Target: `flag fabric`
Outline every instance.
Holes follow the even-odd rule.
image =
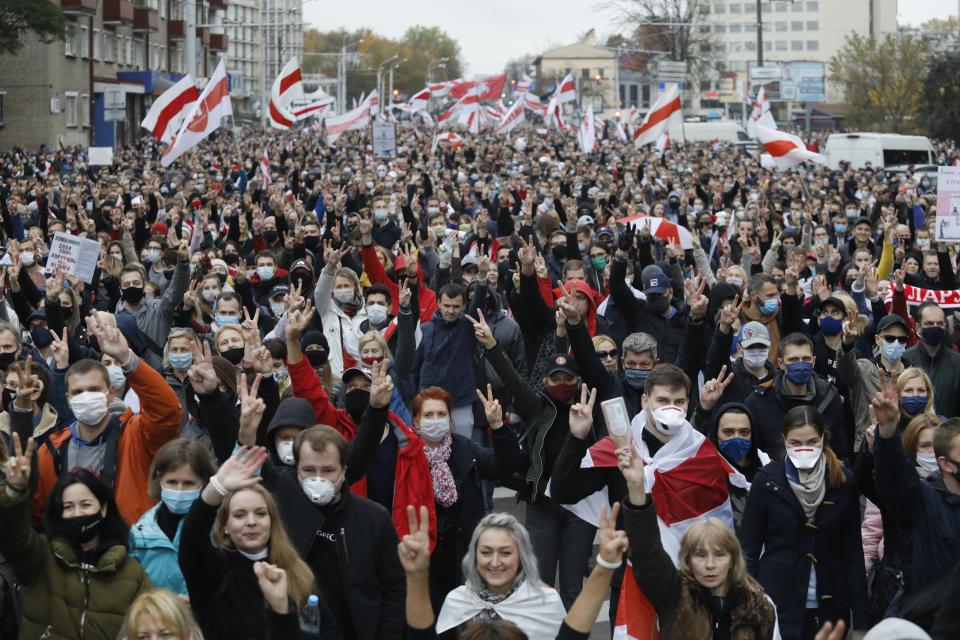
[[[323,117],[332,106],[334,99],[330,97],[319,99],[300,105],[291,105],[291,109],[292,113],[295,117],[296,121],[301,121],[306,120],[312,117]]]
[[[162,142],[168,143],[173,140],[190,110],[199,98],[200,94],[192,77],[187,75],[165,91],[154,102],[141,124],[142,127],[150,131],[154,138]]]
[[[448,95],[455,81],[444,81],[446,82],[432,83],[428,84],[428,88],[432,97],[443,97]]]
[[[453,112],[456,117],[456,122],[467,129],[472,133],[478,133],[479,129],[482,111],[480,103],[480,87],[474,86],[454,105]]]
[[[572,73],[566,75],[554,92],[553,99],[559,104],[563,104],[576,100],[576,84]]]
[[[529,92],[523,95],[522,100],[525,108],[541,116],[546,116],[546,108],[542,103],[541,98],[532,92]]]
[[[220,127],[223,118],[233,114],[224,59],[222,58],[197,101],[191,109],[175,138],[161,158],[161,166],[167,167],[188,150],[196,145]]]
[[[589,103],[586,114],[581,115],[580,122],[578,140],[582,153],[592,153],[596,142],[596,125],[593,110],[593,105]]]
[[[378,104],[378,95],[375,89],[370,95],[363,99],[358,106],[346,113],[336,116],[329,116],[324,119],[324,124],[328,144],[332,144],[344,133],[351,130],[362,129],[367,125],[374,114],[373,105]]]
[[[528,74],[524,73],[514,84],[513,91],[516,94],[525,94],[532,90],[534,83],[533,79]]]
[[[284,66],[280,73],[275,79],[272,85],[268,111],[271,126],[280,129],[289,129],[298,118],[289,107],[293,101],[305,101],[300,69],[295,58],[291,58]]]
[[[669,131],[664,131],[657,139],[655,145],[656,149],[660,153],[661,157],[670,144],[670,140]]]
[[[660,135],[674,125],[682,124],[681,100],[677,84],[671,84],[658,98],[634,134],[634,142],[638,146],[655,142]]]
[[[267,189],[271,186],[272,182],[270,175],[270,167],[269,163],[268,150],[265,148],[259,162],[259,167],[262,177],[262,183],[263,189]]]
[[[623,121],[618,117],[615,122],[615,131],[617,139],[622,142],[627,142],[628,138]]]
[[[685,250],[693,250],[693,237],[688,229],[664,218],[653,216],[631,216],[617,220],[618,224],[629,224],[639,231],[648,226],[652,236],[668,243],[678,244]]]
[[[502,74],[477,81],[468,81],[458,80],[453,82],[448,93],[450,97],[458,100],[466,96],[469,91],[476,88],[480,101],[495,101],[501,98],[506,82],[506,74]]]
[[[759,140],[771,157],[776,167],[782,170],[790,168],[802,162],[808,161],[826,165],[826,158],[821,154],[810,151],[799,137],[776,129],[771,129],[760,124],[756,124],[755,129]]]
[[[777,129],[776,123],[771,113],[771,104],[762,85],[758,90],[756,99],[753,104],[749,119],[747,122],[747,134],[754,138],[760,138],[755,128],[758,124],[766,127],[770,129]]]
[[[495,127],[495,133],[500,134],[507,134],[520,124],[525,121],[525,101],[518,99],[507,111],[501,118]]]
[[[429,101],[431,97],[431,92],[429,87],[425,87],[425,88],[411,97],[407,104],[407,108],[410,112],[423,110],[427,109]]]
[[[547,106],[544,118],[544,122],[547,128],[552,126],[562,131],[566,130],[566,125],[564,121],[563,114],[562,104],[557,101],[557,96],[555,95],[551,99]]]

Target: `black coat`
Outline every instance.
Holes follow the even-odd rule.
[[[786,479],[784,462],[773,462],[756,473],[749,493],[740,534],[744,555],[748,568],[777,606],[780,630],[784,640],[799,639],[802,633],[811,565],[815,568],[819,614],[822,620],[848,620],[852,608],[854,629],[868,629],[870,624],[860,526],[859,495],[852,473],[845,469],[846,482],[836,488],[827,487],[824,499],[815,514],[813,523],[808,523],[802,507]]]

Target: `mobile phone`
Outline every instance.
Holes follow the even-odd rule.
[[[608,431],[618,447],[630,446],[630,418],[623,397],[617,397],[601,402],[601,410],[604,416]]]

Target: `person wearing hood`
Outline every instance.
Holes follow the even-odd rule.
[[[729,371],[733,377],[732,383],[725,388],[724,394],[717,402],[721,404],[732,402],[745,402],[759,388],[768,388],[772,383],[776,370],[769,360],[769,350],[772,345],[769,332],[763,324],[753,321],[743,324],[738,332],[733,328],[740,323],[737,313],[737,308],[732,303],[721,309],[703,376],[708,379],[720,377],[722,371]],[[709,401],[701,397],[698,411],[710,411],[716,404],[703,405]],[[731,364],[731,352],[736,357]]]
[[[292,466],[294,462],[294,442],[301,431],[312,427],[315,423],[314,413],[310,402],[303,398],[290,397],[281,401],[267,427],[264,435],[265,445],[270,453],[272,464],[279,466]]]

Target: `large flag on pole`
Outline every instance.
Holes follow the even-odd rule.
[[[753,104],[749,119],[746,126],[748,135],[754,138],[759,138],[756,126],[761,125],[770,129],[777,129],[776,123],[771,113],[771,104],[762,85],[758,90],[756,99]]]
[[[554,92],[553,99],[559,104],[563,104],[576,100],[576,84],[572,73],[566,75]]]
[[[324,124],[328,144],[332,144],[344,133],[351,130],[362,129],[367,125],[374,114],[374,105],[378,105],[378,94],[376,90],[364,99],[356,108],[344,114],[336,116],[329,116],[324,119]]]
[[[200,96],[188,115],[174,140],[162,156],[160,165],[167,167],[183,154],[203,140],[220,127],[223,118],[233,115],[227,75],[225,69],[225,62],[222,58]]]
[[[517,99],[514,103],[500,119],[495,128],[496,134],[507,134],[520,124],[525,121],[525,108],[523,99]]]
[[[596,124],[593,111],[592,103],[587,106],[587,112],[581,116],[578,139],[581,151],[584,153],[591,153],[596,143]]]
[[[658,98],[636,131],[634,139],[637,146],[656,142],[662,133],[674,125],[682,123],[681,100],[677,84],[671,84]]]
[[[279,129],[288,129],[297,120],[297,116],[288,108],[292,102],[297,101],[304,102],[304,95],[300,69],[295,58],[291,58],[283,68],[278,76],[274,81],[272,86],[269,107],[270,125]]]
[[[826,164],[826,158],[821,154],[810,151],[799,137],[779,130],[771,129],[757,123],[755,127],[759,140],[771,157],[776,167],[782,170],[790,168],[802,162],[807,161]]]
[[[149,130],[155,139],[167,143],[173,140],[190,110],[199,98],[200,92],[191,76],[187,75],[169,88],[155,100],[141,124],[142,127]]]

